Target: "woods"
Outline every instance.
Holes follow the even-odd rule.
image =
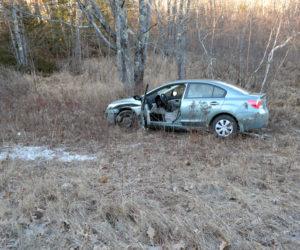
[[[0,0],[0,249],[157,249],[300,249],[300,182],[300,118],[300,0]],[[136,123],[132,128],[107,125],[108,106],[113,118],[120,117],[125,123],[149,121],[167,122],[173,125],[186,115],[186,121],[206,115],[218,106],[220,111],[207,125],[207,131],[192,128],[187,132],[170,129],[144,128]],[[209,95],[189,97],[190,85],[188,80],[155,90],[153,95],[128,97],[145,93],[145,85],[149,84],[149,90],[179,79],[193,79],[198,85],[204,78],[213,79],[214,85],[205,90]],[[217,79],[233,84],[232,89],[241,86],[250,91],[251,99],[230,95],[229,91],[215,92]],[[262,120],[265,103],[268,110],[268,127],[243,133],[240,125],[253,124],[255,119]],[[211,132],[218,127],[223,131],[239,132],[230,138],[222,139]],[[133,109],[141,111],[145,103],[147,118],[133,116]],[[226,106],[244,117],[238,118],[224,114]],[[167,96],[168,105],[161,106],[162,96]],[[241,102],[235,107],[226,99]],[[247,114],[251,110],[257,111],[252,117]]]
[[[68,66],[76,73],[80,73],[80,69],[84,60],[91,57],[115,56],[119,79],[130,92],[143,88],[145,70],[151,67],[148,57],[161,56],[170,62],[177,61],[177,79],[184,79],[192,64],[199,65],[199,75],[194,77],[231,80],[242,86],[259,87],[265,83],[272,63],[271,71],[277,68],[288,59],[294,60],[297,53],[299,54],[299,40],[300,10],[298,1],[293,0],[285,1],[254,1],[244,2],[234,0],[228,1],[206,0],[201,1],[191,0],[169,0],[165,1],[151,0],[118,0],[30,1],[1,0],[1,35],[6,38],[1,41],[3,53],[14,58],[14,64],[31,71],[42,71],[53,65],[51,71],[63,64]],[[284,44],[288,39],[287,46],[278,47],[274,57],[274,48],[279,44]],[[294,55],[289,54],[291,48],[295,51]],[[43,62],[46,67],[39,67]],[[273,57],[266,57],[271,53]]]

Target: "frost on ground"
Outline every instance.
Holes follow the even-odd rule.
[[[41,160],[57,160],[62,162],[83,161],[90,160],[94,160],[97,158],[93,155],[81,155],[74,153],[67,152],[62,148],[49,149],[47,146],[29,146],[15,145],[11,147],[4,147],[1,151],[0,156],[0,160],[3,160],[7,158],[14,159],[18,159],[26,161]]]

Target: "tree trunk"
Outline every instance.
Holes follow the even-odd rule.
[[[75,34],[73,34],[73,27],[71,28],[72,34],[72,36],[71,36],[74,41],[74,43],[70,42],[72,43],[72,62],[71,66],[74,73],[79,74],[82,72],[82,57],[81,40],[81,36],[79,27],[82,23],[82,13],[81,11],[77,9],[75,12]]]
[[[127,19],[127,1],[121,0],[112,0],[106,1],[112,12],[114,17],[115,31],[111,28],[105,20],[101,11],[98,7],[95,0],[84,0],[85,5],[81,0],[76,0],[80,8],[90,23],[95,29],[100,39],[103,40],[108,47],[114,49],[117,53],[117,60],[118,74],[120,81],[124,83],[131,92],[135,87],[139,87],[143,82],[144,74],[146,63],[147,51],[151,17],[151,0],[143,0],[139,0],[139,26],[138,35],[128,26]],[[133,36],[135,42],[134,65],[132,66],[130,55],[131,49],[130,45],[129,34]],[[95,18],[100,22],[102,29],[99,28],[96,22]],[[106,38],[108,37],[112,38],[112,42]],[[106,32],[106,36],[102,33],[102,32]],[[91,1],[92,9],[89,3]],[[134,66],[134,72],[132,71]]]
[[[145,0],[139,0],[139,28],[138,35],[137,39],[135,43],[134,69],[134,78],[135,88],[139,90],[142,86],[144,77],[144,74],[146,63],[147,50],[148,46],[149,32],[151,20],[151,10],[150,3],[151,5],[151,0],[149,0],[149,4],[146,4]]]
[[[182,79],[185,77],[183,76],[182,75],[181,69],[182,59],[182,54],[183,52],[181,47],[182,37],[182,32],[183,14],[183,1],[185,0],[180,0],[179,15],[177,25],[177,31],[176,44],[177,64],[177,77],[178,79]]]
[[[239,37],[239,70],[238,81],[240,86],[243,86],[244,79],[243,81],[244,75],[244,59],[243,55],[244,47],[244,43],[246,31],[246,24],[243,28],[242,32]]]
[[[114,50],[116,50],[116,48],[105,36],[102,32],[101,30],[96,23],[94,18],[94,14],[92,12],[91,6],[89,5],[89,1],[87,0],[85,0],[85,7],[83,4],[81,1],[82,0],[77,0],[77,2],[80,8],[84,14],[91,25],[92,25],[100,39],[103,40],[106,45],[110,48]],[[120,0],[115,0],[118,1]]]
[[[173,58],[173,57],[175,53],[176,45],[176,33],[177,35],[176,29],[176,25],[177,7],[177,0],[173,0],[173,5],[170,6],[172,10],[172,19],[170,15],[170,26],[168,29],[168,54],[171,59],[172,62]],[[171,2],[170,3],[171,5]]]
[[[25,30],[23,18],[22,5],[22,4],[21,0],[19,0],[19,20],[21,31],[21,40],[23,47],[24,63],[26,64],[23,66],[27,66],[28,64],[28,51],[27,40],[25,34]]]
[[[171,25],[171,0],[168,0],[167,5],[167,36],[165,40],[166,42],[167,40],[166,49],[166,53],[168,57],[169,54],[169,46],[168,48],[171,38],[171,34],[172,30]]]
[[[16,44],[16,50],[18,55],[16,57],[18,65],[22,67],[26,67],[28,64],[27,56],[26,43],[24,27],[23,22],[23,17],[21,13],[20,16],[20,20],[18,18],[16,11],[16,9],[14,6],[14,0],[10,0],[11,6],[11,14],[13,22],[14,31],[13,33],[14,39],[11,39],[16,41],[15,46]],[[21,3],[19,3],[19,9],[21,9]],[[19,24],[22,27],[21,28],[21,32],[20,29]],[[19,23],[19,20],[21,23],[21,25]]]
[[[77,26],[75,31],[76,33],[76,37],[75,54],[75,59],[78,64],[79,69],[81,72],[82,62],[82,56],[81,43],[81,39],[80,30]],[[81,21],[82,17],[80,11],[76,10],[76,25],[81,25]]]
[[[9,18],[8,18],[6,10],[8,9],[4,8],[4,14],[6,22],[7,23],[10,36],[12,44],[12,46],[13,48],[16,61],[19,63],[19,56],[17,48],[15,39],[12,29]]]
[[[128,37],[127,18],[127,9],[126,4],[123,5],[122,0],[115,0],[115,12],[116,36],[116,42],[118,62],[118,71],[119,77],[122,82],[126,84],[131,92],[133,88],[133,76],[131,64],[130,59],[130,46]]]
[[[177,71],[178,79],[184,79],[185,77],[185,73],[186,53],[186,38],[187,32],[188,22],[190,7],[190,0],[188,0],[186,10],[185,19],[183,23],[183,0],[180,1],[179,17],[177,27]],[[183,24],[183,29],[182,27]]]

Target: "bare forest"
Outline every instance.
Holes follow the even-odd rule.
[[[221,249],[300,249],[300,26],[300,2],[295,0],[0,0],[0,249]],[[213,79],[222,80],[253,91],[266,93],[270,115],[268,128],[252,134],[242,134],[223,140],[211,133],[202,131],[180,132],[156,130],[144,130],[139,126],[128,129],[107,125],[104,112],[108,104],[116,100],[143,93],[147,84],[152,88],[177,79]]]

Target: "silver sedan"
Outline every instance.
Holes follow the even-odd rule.
[[[144,95],[136,96],[132,98],[119,100],[109,104],[105,112],[107,121],[111,123],[126,127],[130,127],[140,120],[144,128],[151,127],[158,127],[184,129],[198,129],[213,130],[219,137],[227,137],[233,135],[238,132],[243,132],[263,128],[267,126],[269,113],[266,104],[266,94],[253,93],[228,83],[214,80],[182,80],[165,84],[148,92],[146,91]]]

